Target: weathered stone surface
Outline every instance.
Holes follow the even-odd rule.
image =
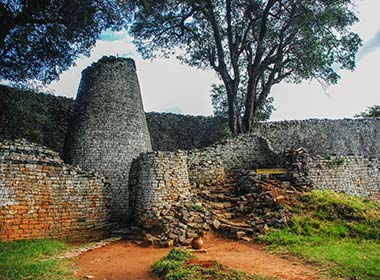
[[[19,140],[14,142],[8,141],[0,143],[0,240],[5,241],[45,237],[62,239],[68,237],[75,238],[92,238],[100,236],[109,231],[109,225],[110,212],[107,207],[109,200],[109,185],[103,176],[95,173],[86,172],[65,164],[56,152],[51,151],[45,147]]]
[[[233,169],[250,169],[260,167],[278,167],[283,166],[284,162],[283,155],[273,149],[269,141],[264,137],[257,134],[246,134],[224,140],[223,141],[203,149],[196,149],[189,151],[189,157],[188,162],[190,173],[190,178],[196,178],[199,176],[191,174],[192,171],[199,172],[198,166],[201,166],[208,162],[212,163],[206,169],[211,169],[211,172],[218,174],[221,167],[228,170]]]
[[[380,118],[369,118],[365,119],[342,119],[338,120],[324,119],[314,119],[289,121],[269,122],[259,125],[254,131],[258,134],[264,136],[268,139],[275,150],[285,154],[288,149],[302,147],[307,150],[310,156],[314,157],[318,155],[324,156],[333,154],[340,155],[348,155],[350,154],[361,155],[368,158],[375,157],[380,157],[380,145],[378,140],[380,137]]]
[[[380,190],[380,163],[378,158],[368,158],[356,155],[346,155],[316,156],[312,157],[302,149],[294,149],[288,151],[288,166],[292,166],[290,176],[295,186],[303,186],[307,185],[312,188],[319,189],[329,189],[357,196],[367,197],[376,200],[380,200],[379,192]]]
[[[112,198],[111,204],[112,216],[115,221],[127,222],[129,218],[129,202],[128,179],[132,160],[138,157],[140,153],[151,150],[151,143],[143,108],[138,80],[134,61],[130,59],[111,57],[104,57],[83,71],[73,114],[66,138],[64,149],[64,159],[71,164],[78,165],[85,170],[93,170],[101,173],[110,179]]]

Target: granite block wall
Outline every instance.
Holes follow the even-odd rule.
[[[336,154],[337,155],[347,155],[351,154],[360,155],[370,158],[373,157],[380,158],[380,118],[364,118],[359,119],[342,119],[338,120],[324,119],[316,119],[293,121],[286,121],[262,123],[255,129],[255,133],[266,137],[276,151],[285,152],[287,149],[301,147],[305,148],[311,156]]]
[[[170,210],[173,204],[179,201],[185,201],[191,197],[188,171],[187,166],[187,152],[178,151],[176,152],[153,152],[142,154],[135,164],[137,165],[139,171],[136,185],[132,186],[133,200],[131,203],[133,205],[135,222],[144,228],[161,227],[161,220]]]
[[[169,113],[146,112],[147,122],[151,138],[153,150],[165,151],[188,150],[205,147],[209,146],[230,135],[226,119],[218,117],[204,116],[198,116],[184,115]]]
[[[0,241],[8,241],[35,238],[56,238],[61,239],[69,237],[76,239],[92,239],[105,234],[109,229],[110,212],[108,208],[109,196],[109,186],[104,177],[94,173],[85,172],[80,169],[65,164],[56,152],[49,150],[44,147],[21,140],[14,142],[7,141],[0,143]]]
[[[213,186],[226,181],[226,174],[224,164],[220,162],[208,160],[209,161],[201,161],[195,162],[188,167],[189,179],[190,183],[192,184],[201,185],[199,184]]]
[[[380,163],[378,159],[374,158],[366,158],[362,156],[350,155],[348,156],[334,156],[323,158],[310,158],[307,165],[309,178],[311,179],[313,187],[317,189],[329,189],[357,196],[366,197],[378,200],[380,199]]]
[[[380,163],[378,158],[369,158],[358,155],[341,155],[319,156],[312,156],[302,147],[297,149],[292,149],[287,152],[287,160],[288,176],[295,187],[302,189],[307,189],[311,188],[318,189],[328,189],[357,196],[370,198],[376,200],[380,200]]]
[[[112,198],[111,205],[113,220],[127,225],[130,218],[129,194],[128,187],[129,173],[133,159],[137,158],[141,152],[146,152],[152,149],[144,111],[142,103],[139,84],[133,59],[110,57],[104,57],[83,71],[73,114],[66,138],[63,156],[68,163],[78,165],[86,171],[94,170],[108,177],[110,181]]]
[[[209,161],[222,163],[227,170],[236,169],[253,169],[259,167],[272,168],[282,166],[284,165],[284,156],[272,148],[271,144],[265,137],[254,134],[250,134],[248,135],[241,135],[234,138],[230,138],[206,148],[200,149],[196,149],[189,151],[188,164],[190,169],[192,169],[194,165],[198,165]]]

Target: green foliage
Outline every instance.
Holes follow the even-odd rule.
[[[193,205],[194,210],[201,213],[206,213],[206,209],[202,206],[197,204],[195,205]]]
[[[315,79],[326,84],[335,84],[339,79],[338,68],[352,70],[355,66],[355,56],[361,43],[359,36],[351,31],[350,27],[358,20],[353,10],[354,0],[333,1],[329,0],[306,0],[302,1],[278,0],[205,1],[201,0],[168,1],[139,1],[132,18],[130,30],[138,50],[146,59],[159,55],[168,56],[179,50],[178,58],[183,62],[198,68],[215,70],[223,83],[224,89],[228,103],[229,125],[233,133],[250,130],[253,122],[257,120],[257,115],[265,105],[272,87],[282,81],[298,83],[306,79]],[[244,115],[242,119],[238,110],[238,91],[243,89]]]
[[[109,0],[105,1],[91,0],[53,0],[37,1],[33,0],[13,1],[0,0],[0,79],[6,79],[14,81],[23,81],[35,79],[45,82],[56,79],[62,71],[73,65],[75,60],[80,54],[89,55],[91,49],[94,45],[102,30],[108,28],[117,29],[124,22],[121,7],[124,1]]]
[[[11,139],[24,138],[32,142],[43,144],[57,151],[62,151],[64,138],[73,105],[73,100],[68,98],[57,97],[47,94],[15,89],[5,86],[0,86],[0,140],[5,139]]]
[[[169,280],[260,280],[264,280],[264,278],[258,277],[229,269],[216,261],[215,266],[207,267],[193,263],[188,263],[190,259],[195,259],[189,252],[179,249],[173,249],[169,254],[157,262],[153,264],[153,272],[162,279]]]
[[[173,249],[169,254],[157,262],[153,264],[153,271],[157,276],[161,276],[161,277],[170,273],[173,271],[179,270],[191,257],[190,253],[186,251],[178,249]]]
[[[73,273],[69,271],[68,266],[69,265],[66,261],[55,259],[56,255],[63,252],[67,247],[64,243],[55,241],[38,239],[40,240],[25,240],[14,242],[0,243],[0,279],[9,279],[16,280],[21,279],[25,280],[30,279],[49,279],[53,280],[64,279],[74,279]]]
[[[224,86],[219,84],[220,85],[213,84],[211,90],[211,100],[213,108],[213,112],[216,117],[228,118],[228,104],[227,95]],[[274,98],[269,96],[265,101],[265,103],[257,114],[257,121],[262,121],[269,120],[272,112],[276,110],[273,104]],[[244,89],[240,88],[237,95],[238,111],[242,118],[244,114]]]
[[[342,194],[338,194],[332,191],[314,191],[305,194],[301,205],[302,213],[294,217],[290,226],[280,230],[273,230],[261,237],[261,240],[271,245],[271,247],[282,252],[290,252],[314,262],[330,267],[333,274],[346,279],[376,279],[380,273],[380,254],[375,253],[380,249],[380,209],[372,202],[360,198]]]
[[[380,117],[380,105],[374,105],[372,106],[367,108],[367,110],[358,114],[357,114],[353,117],[360,118],[358,117],[367,118],[373,118]]]

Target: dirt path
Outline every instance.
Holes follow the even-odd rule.
[[[310,267],[306,266],[300,262],[286,259],[271,255],[265,251],[261,245],[252,244],[220,239],[213,237],[208,237],[205,241],[205,248],[208,253],[196,253],[197,257],[203,260],[207,260],[214,259],[235,269],[246,272],[268,277],[275,277],[286,280],[315,280],[320,279],[317,272]],[[151,273],[151,265],[171,250],[169,249],[144,248],[123,240],[83,254],[79,257],[78,264],[79,268],[78,275],[83,279],[118,280],[150,280],[155,279]]]

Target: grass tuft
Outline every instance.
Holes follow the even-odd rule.
[[[204,266],[196,261],[195,257],[188,252],[180,249],[174,249],[167,255],[153,265],[153,270],[156,276],[160,277],[160,279],[171,280],[265,280],[265,278],[255,276],[233,270],[217,262],[210,266]]]
[[[280,230],[272,230],[259,239],[269,244],[274,249],[281,252],[291,253],[330,268],[334,276],[343,277],[347,279],[379,280],[380,270],[380,209],[372,202],[360,198],[342,194],[338,194],[332,191],[320,191],[314,190],[304,195],[299,205],[295,205],[298,211],[289,226]]]
[[[74,279],[73,274],[68,268],[68,261],[60,260],[53,258],[67,249],[64,243],[56,241],[41,239],[37,239],[35,240],[24,240],[13,242],[0,242],[0,279],[9,279],[16,280],[20,279],[24,280],[67,279]]]

